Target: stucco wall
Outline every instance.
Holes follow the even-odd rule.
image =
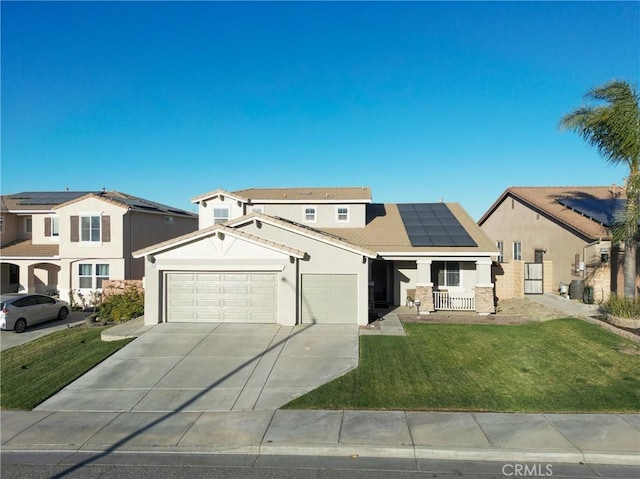
[[[153,256],[153,262],[145,261],[145,324],[153,324],[164,321],[164,282],[166,273],[173,271],[270,271],[278,274],[278,280],[280,284],[278,296],[278,314],[280,324],[294,325],[296,321],[296,261],[291,262],[289,255],[282,253],[239,239],[228,236],[221,237],[214,235]]]
[[[359,277],[357,281],[358,295],[358,324],[364,325],[368,324],[368,295],[369,267],[367,261],[363,261],[363,254],[351,252],[326,243],[318,239],[309,237],[261,222],[261,228],[254,223],[245,225],[242,230],[273,241],[280,244],[284,244],[307,253],[307,257],[299,262],[299,274],[311,273],[322,274],[355,274]],[[297,292],[301,286],[297,285]]]
[[[366,204],[316,204],[312,203],[306,204],[263,204],[257,203],[256,206],[262,206],[266,215],[282,217],[299,223],[306,224],[313,227],[326,228],[338,228],[342,227],[349,228],[357,228],[364,227],[366,223]],[[316,208],[316,222],[306,222],[304,216],[304,208],[308,206],[312,206]],[[349,211],[349,222],[337,222],[337,207],[346,207]]]
[[[3,223],[3,229],[1,234],[0,232],[0,245],[4,245],[12,242],[18,239],[18,225],[19,223],[17,215],[9,213],[2,213]]]
[[[546,250],[544,260],[553,262],[553,276],[549,283],[556,285],[560,282],[569,283],[573,280],[582,278],[582,273],[576,273],[575,266],[575,256],[579,255],[584,262],[584,249],[588,241],[577,236],[543,215],[533,210],[516,199],[507,197],[496,209],[481,227],[486,234],[495,241],[502,240],[504,244],[504,263],[512,262],[512,250],[514,241],[520,241],[522,248],[522,262],[533,262],[535,249]],[[505,270],[510,267],[503,264]]]
[[[198,228],[201,229],[214,225],[214,208],[224,207],[229,209],[229,218],[232,219],[240,217],[245,214],[245,210],[242,204],[231,198],[224,197],[224,198],[217,197],[217,198],[200,202],[198,208],[198,215],[199,219]]]

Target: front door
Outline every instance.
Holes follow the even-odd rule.
[[[373,294],[375,306],[377,308],[385,308],[390,306],[392,302],[390,296],[391,288],[389,287],[389,283],[391,275],[390,271],[391,263],[383,260],[372,260],[371,272],[373,285]]]

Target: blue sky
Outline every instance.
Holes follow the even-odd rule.
[[[582,104],[585,91],[617,77],[637,84],[640,73],[640,2],[438,2],[274,3],[64,2],[27,3],[2,1],[2,136],[1,193],[40,190],[117,190],[191,210],[191,197],[218,188],[321,186],[371,186],[375,202],[459,202],[477,220],[507,186],[622,184],[625,168],[610,166],[576,135],[558,130],[560,116]]]

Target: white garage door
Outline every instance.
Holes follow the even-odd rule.
[[[357,290],[357,275],[302,274],[302,324],[316,323],[335,324],[357,324],[358,299]]]
[[[166,274],[166,316],[168,322],[191,322],[195,321],[214,322],[232,322],[277,323],[277,281],[275,273],[258,273],[248,272],[244,273],[216,272],[176,273]]]

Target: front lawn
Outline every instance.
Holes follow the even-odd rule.
[[[30,410],[118,350],[131,340],[108,342],[101,341],[100,335],[103,328],[89,328],[77,327],[56,332],[23,345],[11,348],[0,353],[0,409],[21,409]]]
[[[541,323],[510,326],[404,323],[408,336],[360,336],[360,367],[290,403],[284,408],[426,410],[525,412],[636,412],[640,410],[640,345],[610,333],[597,326],[575,319],[560,319]]]

